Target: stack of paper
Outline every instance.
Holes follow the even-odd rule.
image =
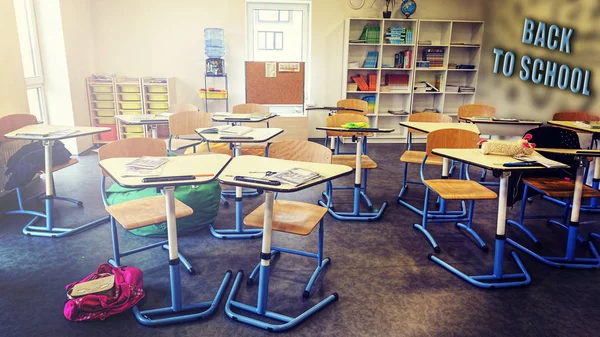
[[[141,177],[160,176],[161,174],[163,165],[168,162],[168,158],[162,157],[154,157],[146,156],[134,160],[126,164],[126,169],[122,176],[123,177]]]
[[[280,172],[277,173],[268,177],[268,179],[275,180],[288,185],[297,186],[320,177],[318,173],[304,169],[298,168],[292,168],[292,169]]]
[[[251,127],[241,126],[222,125],[224,126],[218,126],[204,129],[199,133],[206,134],[215,134],[231,136],[241,136],[248,133],[252,132],[253,130]]]

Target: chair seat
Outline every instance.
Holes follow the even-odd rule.
[[[327,208],[311,204],[301,202],[284,200],[275,200],[273,208],[272,230],[299,235],[309,235],[327,213]],[[264,219],[264,203],[244,218],[244,224],[251,227],[257,227],[262,228]]]
[[[181,149],[190,147],[201,144],[203,142],[199,141],[191,140],[186,140],[174,138],[172,138],[171,141],[171,150],[175,151]],[[168,147],[168,144],[169,140],[167,138],[165,141]]]
[[[354,169],[356,168],[356,155],[332,155],[332,164],[345,165],[350,167]],[[361,155],[361,165],[362,169],[373,169],[377,168],[377,164],[367,155]]]
[[[167,216],[166,211],[165,196],[156,196],[133,200],[113,205],[106,207],[107,212],[117,220],[125,229],[129,230],[146,226],[166,221]],[[175,208],[176,218],[184,217],[193,214],[193,209],[175,198]]]
[[[339,131],[327,131],[326,129],[326,135],[329,137],[351,137],[356,135],[356,133],[343,132]],[[364,133],[364,136],[369,137],[373,137],[373,133],[366,132],[368,133]]]
[[[265,156],[266,152],[266,144],[243,144],[242,147],[242,155],[244,155]]]
[[[531,186],[537,190],[543,193],[547,196],[555,198],[569,198],[573,197],[574,191],[574,181],[569,181],[556,177],[541,177],[537,178],[524,178],[523,182]],[[586,198],[595,197],[600,197],[600,191],[594,189],[584,184],[582,192],[582,197]]]
[[[427,153],[423,151],[419,151],[407,150],[401,155],[400,160],[401,162],[421,164],[426,154]],[[429,156],[426,161],[425,165],[435,165],[439,166],[443,165],[443,158],[436,156]]]
[[[483,200],[496,199],[497,195],[495,192],[485,187],[474,181],[468,180],[444,179],[436,179],[434,180],[425,180],[424,183],[442,198],[448,200]]]
[[[55,172],[67,167],[77,164],[79,162],[78,159],[72,158],[69,161],[63,164],[54,166],[52,168],[52,172]],[[44,170],[42,170],[41,173],[44,173]]]

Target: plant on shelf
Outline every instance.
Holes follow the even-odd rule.
[[[383,13],[383,18],[391,18],[392,11],[391,13],[390,9],[390,5],[393,11],[393,9],[395,4],[395,0],[385,0],[385,3],[386,9]]]

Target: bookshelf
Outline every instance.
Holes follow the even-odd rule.
[[[148,130],[143,126],[117,124],[114,115],[133,114],[133,115],[167,112],[169,105],[175,103],[175,78],[156,78],[148,77],[140,78],[118,77],[98,78],[88,77],[86,82],[88,97],[91,125],[109,127],[114,131],[93,136],[94,144],[101,145],[118,139],[150,136]],[[162,130],[163,137],[166,130]],[[162,132],[159,128],[159,137]]]
[[[370,95],[375,98],[374,110],[369,113],[369,121],[372,126],[393,128],[397,131],[390,134],[379,134],[374,137],[373,142],[400,142],[407,137],[407,130],[397,124],[407,119],[410,114],[430,109],[449,115],[455,119],[459,105],[474,103],[475,99],[483,33],[484,21],[452,20],[350,18],[345,20],[344,40],[342,97],[360,99]],[[361,91],[354,83],[352,77],[361,76],[368,80],[370,74],[377,74],[376,90]],[[358,43],[366,25],[379,28],[379,38],[375,44],[372,38],[366,43]],[[398,27],[412,30],[412,40],[387,39],[385,34],[393,30],[398,31]],[[390,90],[391,85],[386,85],[390,75],[401,75],[402,83],[408,82],[408,90]],[[405,52],[412,52],[412,57],[403,69],[395,66],[395,55]],[[365,68],[364,63],[368,52],[379,52],[376,68]],[[413,87],[420,82],[427,82],[437,87],[440,91],[432,92],[420,92]],[[459,87],[475,87],[471,92],[457,92]],[[388,113],[389,110],[409,112],[405,115],[396,115]],[[417,68],[417,62],[429,61],[429,67],[424,67],[425,63],[418,63],[422,66]]]

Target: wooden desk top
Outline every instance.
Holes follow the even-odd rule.
[[[115,115],[114,117],[120,121],[125,124],[132,125],[139,125],[160,124],[168,124],[169,120],[168,116],[161,116],[154,114],[144,114],[142,115]]]
[[[600,150],[577,149],[570,149],[550,148],[536,148],[535,150],[539,152],[546,153],[552,153],[559,154],[572,155],[574,156],[579,155],[589,157],[600,157]]]
[[[195,130],[205,141],[213,143],[262,143],[267,141],[282,133],[284,129],[278,128],[255,128],[250,132],[239,137],[252,137],[252,139],[239,138],[237,139],[220,139],[220,137],[228,135],[220,135],[215,133],[205,134],[200,132],[208,128],[200,128]]]
[[[428,133],[442,129],[458,129],[472,131],[481,134],[478,128],[475,124],[467,123],[449,123],[427,122],[400,122],[399,124],[408,128],[423,132]]]
[[[348,174],[352,172],[352,168],[348,166],[342,165],[315,163],[285,160],[266,157],[252,156],[239,156],[234,158],[231,162],[219,176],[219,181],[224,184],[235,186],[247,187],[276,192],[295,192]],[[263,173],[249,173],[257,171],[269,171],[280,172],[293,168],[300,168],[319,173],[322,176],[298,186],[294,186],[286,184],[282,184],[278,186],[267,185],[237,181],[233,180],[235,176],[242,176],[258,178],[262,178],[266,175]]]
[[[500,125],[502,124],[525,125],[531,125],[538,126],[543,125],[543,122],[539,121],[524,120],[514,121],[507,121],[488,119],[484,120],[482,119],[478,119],[470,117],[466,117],[464,118],[460,118],[461,121],[464,121],[475,124],[496,124]]]
[[[332,127],[319,127],[315,128],[318,130],[333,131],[339,132],[358,133],[390,133],[394,131],[394,129],[371,128],[363,128],[365,129],[358,128],[352,128]]]
[[[245,114],[227,114],[213,113],[212,120],[215,122],[224,122],[231,123],[236,122],[249,123],[253,123],[262,122],[278,116],[274,114],[267,115]]]
[[[38,124],[33,125],[29,125],[13,131],[5,135],[6,138],[12,139],[35,140],[56,140],[72,138],[101,133],[112,130],[110,128],[104,127],[67,126],[61,126]],[[52,136],[54,135],[42,136],[54,132],[62,131],[60,130],[76,130],[77,132],[66,135],[60,135]]]
[[[577,124],[576,122],[572,121],[557,121],[551,120],[547,122],[548,124],[567,128],[572,130],[577,131],[588,133],[600,134],[600,129],[597,129],[587,128],[583,126]]]
[[[198,177],[194,180],[190,180],[146,183],[142,181],[144,177],[122,177],[123,172],[126,170],[126,164],[137,158],[111,158],[100,161],[99,165],[115,182],[121,186],[129,188],[137,188],[190,185],[198,185],[207,183],[215,180],[219,174],[232,158],[229,155],[208,153],[183,156],[168,157],[169,161],[163,165],[162,169],[161,176],[176,176],[189,175],[212,174],[212,176],[202,177]]]
[[[480,149],[433,149],[432,152],[437,155],[469,164],[491,170],[506,171],[515,171],[549,169],[542,166],[514,167],[507,167],[503,166],[504,163],[515,162],[520,161],[510,156],[490,155],[484,155]],[[570,166],[564,165],[564,169]],[[536,155],[535,151],[533,155]]]

